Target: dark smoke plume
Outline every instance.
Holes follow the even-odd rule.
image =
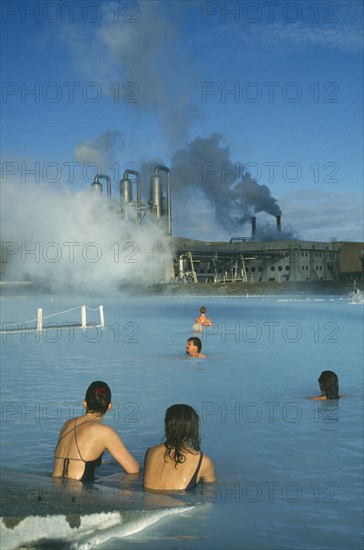
[[[221,135],[216,133],[207,138],[198,137],[187,146],[176,151],[172,157],[171,170],[173,177],[173,190],[177,194],[197,193],[204,196],[214,207],[216,221],[228,231],[233,232],[240,228],[244,224],[250,221],[252,215],[261,212],[265,212],[274,216],[280,215],[281,211],[276,199],[272,196],[268,187],[257,183],[249,173],[245,173],[243,164],[231,161],[229,147],[220,147]]]

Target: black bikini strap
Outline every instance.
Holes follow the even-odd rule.
[[[197,472],[198,474],[202,461],[203,457],[203,453],[201,450],[200,455],[200,457],[197,468]]]
[[[82,458],[77,442],[76,435],[76,429],[77,429],[84,424],[90,421],[88,419],[77,426],[76,425],[76,417],[74,420],[74,426],[68,431],[59,438],[56,449],[58,448],[59,444],[64,437],[73,431],[74,431],[74,437],[76,445],[80,458],[84,463],[84,461]]]
[[[74,438],[78,453],[79,453],[80,458],[84,463],[85,461],[83,459],[78,446],[76,435],[76,429],[77,427],[75,427],[74,430]],[[82,425],[81,423],[78,427]]]

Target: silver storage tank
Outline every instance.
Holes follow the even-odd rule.
[[[150,201],[151,211],[154,216],[158,219],[162,217],[164,213],[163,208],[163,191],[162,180],[159,175],[153,175],[150,179]]]

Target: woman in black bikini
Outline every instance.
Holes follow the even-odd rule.
[[[105,450],[109,451],[116,461],[124,468],[127,473],[136,473],[140,471],[139,465],[126,448],[119,436],[111,427],[102,425],[102,421],[105,414],[111,407],[111,392],[109,387],[105,382],[95,381],[88,387],[83,405],[86,410],[86,415],[68,420],[62,427],[55,451],[53,477],[62,477],[85,481],[94,479],[94,469],[101,464],[102,456]]]
[[[210,458],[200,452],[199,417],[192,407],[184,404],[177,404],[168,408],[165,415],[165,433],[164,442],[147,450],[144,463],[144,487],[153,490],[192,490],[201,479],[206,482],[215,482],[214,466]]]

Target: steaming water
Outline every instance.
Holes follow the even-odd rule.
[[[120,516],[107,516],[108,497],[93,512],[87,545],[110,549],[267,549],[362,549],[363,430],[363,306],[338,297],[287,298],[267,297],[203,298],[214,325],[204,337],[203,350],[208,358],[195,360],[185,356],[184,346],[201,303],[198,298],[86,298],[40,296],[36,298],[6,297],[2,299],[2,322],[6,324],[35,319],[37,307],[43,307],[45,316],[86,303],[90,308],[104,304],[106,326],[85,331],[63,326],[80,320],[78,309],[48,320],[61,326],[46,330],[38,339],[34,333],[22,331],[2,334],[2,468],[18,470],[11,473],[15,485],[21,470],[43,475],[45,484],[51,471],[53,452],[60,427],[67,418],[80,412],[85,388],[93,379],[105,379],[112,387],[114,408],[104,419],[114,427],[142,465],[145,448],[159,442],[162,436],[164,410],[173,403],[184,402],[196,407],[201,419],[202,449],[214,460],[217,476],[216,485],[199,486],[193,494],[172,494],[173,500],[160,513],[158,504],[148,505],[141,480],[127,481],[109,455],[98,472],[95,487],[117,487],[121,489]],[[345,397],[337,402],[308,401],[306,396],[318,394],[317,376],[325,369],[336,370],[340,380],[340,393]],[[68,548],[71,544],[73,530],[62,526],[65,521],[60,502],[58,521],[38,517],[27,520],[45,538],[63,537]],[[88,322],[98,322],[98,312],[88,311]],[[52,514],[57,513],[58,504],[53,502]],[[5,513],[9,502],[3,493]],[[134,524],[127,523],[133,513]],[[178,510],[175,501],[185,506]],[[100,524],[102,536],[97,535]]]

